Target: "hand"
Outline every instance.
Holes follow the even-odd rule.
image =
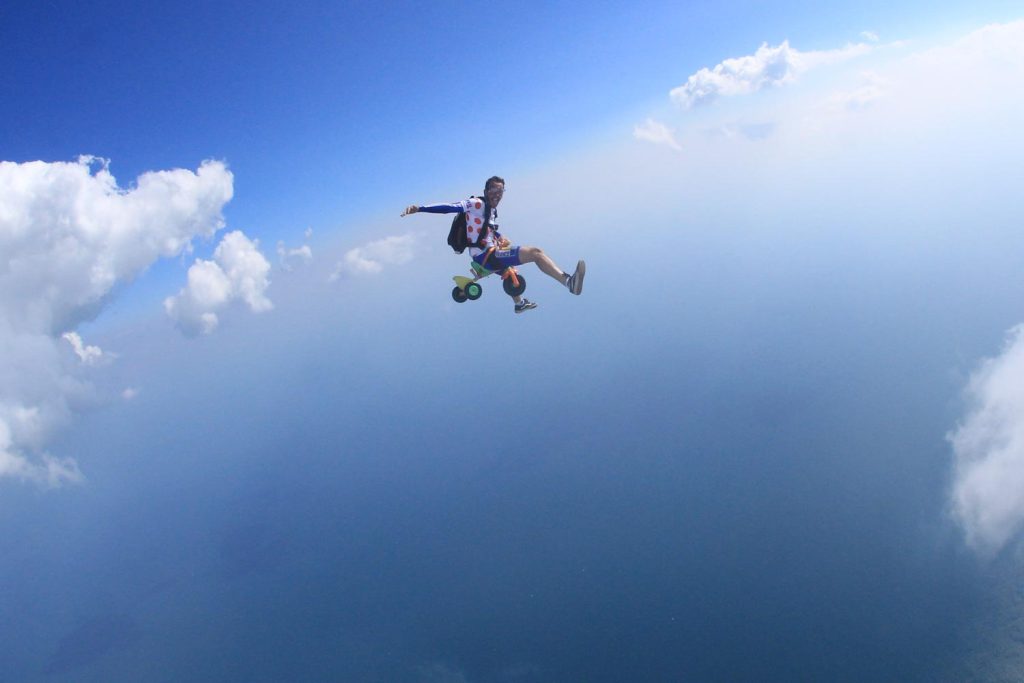
[[[418,205],[410,205],[404,210],[400,217],[403,217],[407,215],[417,213],[418,211]]]
[[[499,249],[503,250],[507,249],[511,247],[511,243],[509,239],[502,237],[498,241]]]

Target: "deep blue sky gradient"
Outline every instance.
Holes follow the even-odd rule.
[[[952,259],[968,234],[948,225],[927,260],[879,259],[878,233],[843,238],[719,233],[681,262],[677,287],[702,293],[699,300],[612,285],[631,271],[627,262],[597,258],[589,298],[576,301],[536,278],[530,284],[544,305],[533,319],[513,317],[488,288],[473,314],[439,315],[416,270],[379,282],[353,282],[346,298],[291,298],[316,286],[311,280],[279,278],[279,313],[226,327],[217,338],[170,344],[156,328],[102,341],[112,347],[151,348],[152,357],[126,358],[117,371],[145,380],[139,399],[82,420],[56,447],[87,463],[88,485],[54,495],[15,487],[4,500],[6,579],[20,588],[4,596],[6,664],[22,680],[78,680],[202,678],[216,680],[434,680],[445,672],[475,681],[536,680],[940,680],[962,655],[960,630],[981,607],[977,568],[944,516],[948,456],[943,434],[955,417],[958,356],[984,353],[998,327],[968,303],[938,306],[966,285],[1007,313],[1015,296],[992,283],[1012,274],[1019,237],[1001,232],[956,282],[930,264]],[[778,269],[763,258],[769,244],[781,253],[805,252],[827,260],[820,268]],[[466,344],[503,360],[487,372],[465,367]],[[372,315],[392,295],[418,304],[397,318]],[[682,233],[666,243],[669,255],[695,237]],[[646,262],[655,273],[672,272],[662,257]]]

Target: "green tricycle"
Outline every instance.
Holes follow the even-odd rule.
[[[515,268],[510,266],[498,271],[489,270],[475,261],[471,261],[471,269],[474,277],[452,276],[456,284],[452,291],[452,297],[455,302],[462,303],[468,300],[473,301],[479,299],[482,294],[482,288],[478,281],[497,272],[503,280],[503,289],[510,296],[515,297],[520,295],[526,290],[526,283],[525,278],[518,274]]]

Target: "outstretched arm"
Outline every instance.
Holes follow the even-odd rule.
[[[466,211],[462,202],[455,203],[445,203],[420,206],[412,205],[408,206],[401,215],[403,216],[419,212],[436,213],[460,213]]]

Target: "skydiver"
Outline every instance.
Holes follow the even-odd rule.
[[[577,295],[581,293],[586,270],[585,261],[579,260],[572,276],[565,272],[539,247],[527,246],[512,246],[510,241],[502,236],[498,230],[496,209],[504,195],[505,181],[497,176],[493,176],[485,182],[484,194],[491,213],[489,225],[484,214],[485,204],[478,198],[472,198],[449,204],[409,205],[400,216],[421,212],[434,213],[466,213],[467,238],[470,255],[476,263],[492,271],[534,262],[540,270],[562,284],[573,294]],[[513,296],[516,314],[536,308],[538,304],[519,296]],[[481,230],[486,225],[490,228],[481,235]]]

